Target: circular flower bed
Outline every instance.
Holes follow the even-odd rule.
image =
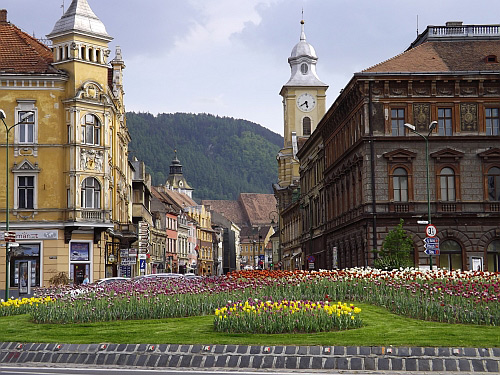
[[[261,301],[257,299],[249,299],[244,302],[240,301],[234,303],[229,301],[227,305],[215,310],[214,329],[219,332],[242,333],[264,333],[268,334],[289,333],[307,333],[340,330],[362,327],[362,321],[359,315],[361,309],[353,305],[339,302],[332,304],[328,301],[315,302],[300,300]]]

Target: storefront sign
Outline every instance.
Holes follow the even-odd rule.
[[[16,231],[15,238],[17,240],[58,240],[58,230],[27,230],[25,231]],[[3,241],[4,239],[4,232],[0,232],[0,240]]]
[[[129,250],[128,248],[129,257],[137,257],[137,255],[138,253],[136,248],[130,248]]]
[[[129,257],[129,253],[128,249],[120,249],[120,256],[121,258],[125,258]]]
[[[122,266],[126,266],[135,265],[136,263],[136,258],[127,257],[125,258],[121,258],[121,264]]]

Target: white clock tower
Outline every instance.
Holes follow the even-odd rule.
[[[278,179],[278,184],[282,188],[298,184],[299,174],[299,164],[296,158],[299,140],[309,137],[326,111],[326,91],[329,87],[319,79],[316,72],[316,65],[318,58],[312,45],[307,43],[304,28],[304,22],[302,19],[300,40],[294,47],[288,60],[291,68],[291,76],[287,83],[282,87],[280,94],[283,98],[284,116],[284,147],[277,156],[279,166]]]

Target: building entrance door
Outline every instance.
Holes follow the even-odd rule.
[[[74,285],[78,285],[82,284],[86,274],[87,276],[89,272],[88,270],[89,266],[90,265],[86,264],[75,263],[71,265],[72,268],[71,273],[74,277]]]

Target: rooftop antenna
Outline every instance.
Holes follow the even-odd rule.
[[[64,0],[62,0],[62,5],[61,6],[63,14],[64,16],[65,11],[64,7],[65,9]]]
[[[419,34],[419,24],[418,19],[418,15],[417,13],[416,20],[416,26],[417,28],[416,27],[417,38]]]

